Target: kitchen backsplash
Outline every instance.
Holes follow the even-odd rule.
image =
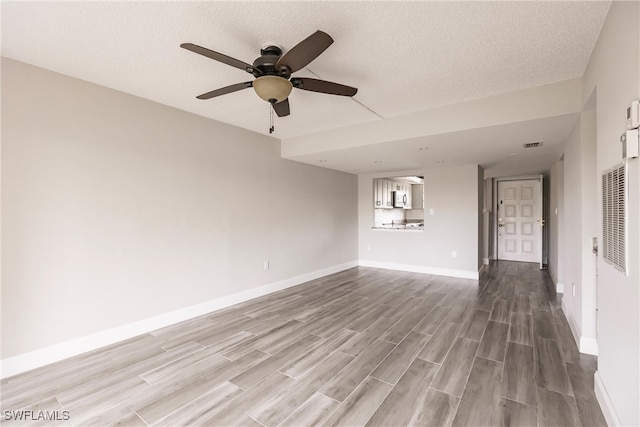
[[[384,223],[390,223],[394,221],[398,222],[404,220],[409,220],[413,221],[420,220],[424,220],[424,209],[408,209],[396,208],[394,209],[374,209],[375,213],[374,221],[376,225],[380,225]]]
[[[391,223],[391,221],[401,221],[405,219],[405,210],[401,208],[397,208],[393,209],[374,209],[375,213],[375,217],[374,220],[376,225],[380,225],[383,223]]]
[[[405,219],[408,220],[424,220],[424,209],[409,209],[405,211]]]

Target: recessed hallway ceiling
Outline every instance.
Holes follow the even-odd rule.
[[[285,138],[353,125],[581,76],[610,5],[604,2],[285,2],[2,2],[2,55],[254,131],[268,133],[268,105],[249,89],[202,102],[194,97],[212,89],[247,80],[248,74],[179,48],[180,43],[192,42],[252,63],[264,41],[280,43],[287,50],[317,29],[327,31],[336,42],[297,76],[315,77],[358,87],[359,91],[354,99],[297,91],[290,96],[292,115],[277,120],[275,137]]]
[[[478,164],[485,168],[485,178],[534,173],[546,170],[561,155],[563,145],[578,117],[576,113],[474,129],[368,145],[364,147],[355,147],[333,150],[291,157],[294,160],[356,174],[379,173],[401,171],[418,171],[426,169]],[[543,146],[533,149],[524,149],[523,144],[544,140]]]

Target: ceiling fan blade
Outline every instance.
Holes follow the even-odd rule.
[[[208,99],[237,91],[247,88],[252,87],[252,82],[242,82],[244,83],[239,83],[211,91],[198,96],[197,95],[197,99]]]
[[[291,78],[291,82],[293,86],[299,89],[310,91],[343,96],[348,96],[352,97],[356,94],[358,89],[348,86],[327,81],[309,78]]]
[[[290,113],[290,107],[289,103],[288,98],[278,103],[273,104],[274,111],[275,111],[279,118],[280,117],[284,117],[289,115]]]
[[[191,43],[184,43],[179,46],[188,50],[231,66],[245,71],[249,73],[252,73],[254,69],[252,65],[226,55],[211,50]]]
[[[329,47],[333,43],[333,39],[327,34],[319,30],[299,43],[291,49],[278,60],[275,68],[280,69],[281,66],[285,66],[289,68],[291,73],[295,72],[303,68],[311,62]]]

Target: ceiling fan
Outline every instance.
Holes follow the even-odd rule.
[[[288,97],[293,88],[322,93],[345,96],[354,96],[357,92],[357,88],[318,79],[299,77],[292,77],[291,74],[305,67],[322,53],[333,43],[333,39],[327,34],[318,30],[284,54],[282,48],[272,43],[267,43],[261,47],[261,56],[256,59],[252,65],[228,56],[191,43],[184,43],[179,46],[183,48],[247,72],[254,75],[255,80],[240,83],[217,89],[197,96],[198,99],[208,99],[241,90],[246,88],[253,87],[259,97],[272,104],[274,110],[279,117],[289,116],[290,112]]]

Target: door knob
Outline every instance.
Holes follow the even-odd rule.
[[[502,227],[505,225],[503,224],[498,224],[498,227]]]

